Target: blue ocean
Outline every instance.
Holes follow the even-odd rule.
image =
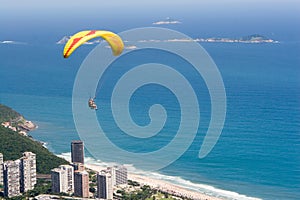
[[[218,67],[224,82],[227,100],[227,108],[225,124],[221,135],[216,145],[205,158],[199,159],[198,155],[210,117],[210,105],[207,90],[202,82],[203,94],[198,94],[202,97],[201,120],[197,135],[188,150],[175,162],[157,172],[149,172],[138,169],[145,175],[154,176],[176,183],[188,188],[228,199],[284,199],[288,200],[299,199],[300,193],[300,58],[300,42],[282,41],[276,44],[213,43],[201,43]],[[72,112],[72,91],[76,74],[82,62],[95,45],[86,45],[81,48],[69,59],[62,59],[63,46],[53,43],[0,44],[0,103],[10,106],[38,125],[38,129],[30,133],[35,139],[46,142],[49,150],[58,155],[64,155],[70,151],[70,140],[80,139],[75,127]],[[154,89],[148,88],[137,92],[133,100],[132,113],[134,120],[141,125],[148,124],[147,111],[142,105],[154,104],[157,96],[162,103],[172,113],[178,112],[178,103],[167,89],[153,85]],[[97,111],[98,119],[106,118],[105,130],[113,130],[114,122],[111,117],[104,118],[110,114],[106,107],[109,102],[105,84],[97,87],[102,91],[97,96],[97,103],[105,109]],[[168,122],[165,132],[171,133],[161,140],[152,140],[151,148],[159,148],[172,138],[171,134],[177,126],[178,121],[176,117]],[[106,158],[93,160],[91,155],[87,150],[86,155],[90,162],[107,162]],[[124,146],[128,145],[128,138],[117,140],[117,145]],[[194,83],[193,71],[183,71]],[[93,94],[88,88],[84,98],[88,99]],[[126,62],[131,63],[142,57],[134,58],[129,57]],[[104,81],[109,85],[112,80],[108,78]]]

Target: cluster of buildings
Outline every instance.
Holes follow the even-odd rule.
[[[0,185],[3,185],[4,189],[4,196],[11,198],[10,197],[18,196],[27,191],[30,190],[34,189],[34,187],[37,181],[36,174],[36,156],[34,153],[30,152],[24,152],[22,157],[14,161],[11,160],[3,162],[3,154],[0,153]]]
[[[82,141],[72,141],[71,146],[71,164],[67,165],[61,165],[58,167],[51,170],[52,192],[55,193],[63,193],[72,194],[78,197],[88,198],[91,196],[89,191],[90,187],[89,173],[85,170],[84,161],[84,145]],[[23,193],[33,189],[37,182],[36,163],[36,154],[29,152],[24,152],[21,158],[15,160],[3,161],[3,154],[0,153],[0,185],[2,185],[4,189],[4,196],[9,198],[21,195]],[[127,184],[127,168],[123,166],[113,166],[97,172],[96,177],[96,197],[102,199],[113,199],[113,190],[115,186]]]
[[[116,166],[112,167],[109,167],[105,170],[103,170],[97,173],[97,197],[101,199],[113,199],[113,190],[114,186],[122,185],[127,184],[127,168],[123,166]]]
[[[72,141],[71,146],[71,165],[61,165],[57,168],[51,170],[52,192],[57,193],[64,193],[73,194],[78,197],[88,198],[90,197],[89,186],[90,181],[89,178],[89,173],[85,170],[84,163],[84,145],[82,141]],[[122,166],[113,166],[115,167],[110,167],[97,173],[96,176],[97,183],[96,196],[97,198],[106,199],[113,199],[113,187],[117,185],[127,184],[127,169]]]

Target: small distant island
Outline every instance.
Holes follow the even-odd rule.
[[[254,34],[250,35],[235,39],[233,38],[214,38],[202,39],[198,39],[199,42],[215,42],[232,43],[278,43],[280,42],[269,38],[268,38],[265,36],[257,34]]]
[[[265,43],[278,43],[280,42],[259,34],[253,34],[251,35],[245,36],[238,38],[213,37],[207,38],[197,38],[193,39],[189,38],[174,38],[166,40],[154,40],[152,39],[136,41],[139,42],[198,42],[217,43],[248,43],[252,44]],[[65,36],[55,43],[57,44],[66,44],[66,43],[70,38],[70,36]],[[85,43],[87,44],[98,44],[102,41],[100,40],[94,40],[96,41],[91,41]],[[124,41],[126,43],[131,41]]]

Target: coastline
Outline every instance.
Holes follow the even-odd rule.
[[[13,119],[9,121],[2,122],[1,125],[6,128],[8,128],[13,131],[17,132],[22,135],[27,137],[28,136],[28,132],[35,130],[38,128],[38,125],[34,123],[33,122],[26,119],[22,116],[20,116],[15,119]]]
[[[165,192],[171,195],[184,197],[189,198],[195,200],[262,200],[259,198],[244,195],[233,191],[229,191],[221,189],[216,188],[212,186],[199,183],[193,183],[189,181],[176,176],[170,176],[158,173],[149,172],[140,170],[135,168],[131,165],[125,165],[123,166],[127,167],[128,173],[128,179],[139,183],[142,185],[148,185],[152,188]],[[117,163],[107,163],[100,161],[94,159],[90,157],[85,157],[85,167],[94,171],[100,171],[105,169],[110,166],[117,165]],[[56,155],[70,162],[71,160],[71,152]]]
[[[202,199],[213,200],[220,200],[224,199],[237,200],[258,200],[259,198],[252,197],[237,193],[238,192],[224,190],[213,187],[215,186],[200,184],[202,183],[194,183],[182,178],[175,175],[167,175],[135,169],[134,166],[128,165],[128,179],[138,182],[142,185],[148,185],[151,187],[175,196],[181,196],[192,199],[198,200]],[[87,162],[86,167],[91,169],[95,171],[100,171],[107,168],[106,167],[115,165],[118,163],[107,163],[96,160],[90,157],[85,157]],[[67,153],[63,153],[60,155],[55,155],[70,162],[71,158],[71,153],[69,152]],[[33,140],[41,143],[47,150],[47,143],[41,141],[29,136]],[[38,123],[34,123],[32,127],[35,127],[31,130],[36,130]],[[25,136],[29,135],[22,135]]]
[[[222,200],[222,199],[198,192],[190,190],[175,184],[162,180],[158,178],[151,178],[143,175],[132,173],[134,172],[129,171],[128,174],[128,179],[139,183],[142,185],[149,185],[151,188],[159,190],[175,196],[189,198],[195,200]],[[86,168],[90,169],[94,171],[100,171],[105,169],[107,168],[103,167],[93,164],[85,164]]]
[[[159,178],[148,177],[148,176],[135,173],[132,170],[128,169],[128,179],[139,183],[142,185],[149,185],[151,188],[156,189],[160,191],[168,193],[168,194],[180,197],[183,197],[195,200],[224,200],[224,198],[220,198],[210,195],[188,189],[176,184],[163,180]],[[84,166],[88,169],[98,172],[107,168],[105,165],[100,165],[88,163],[85,163]],[[69,163],[71,160],[71,153],[64,153],[66,154],[56,155],[68,161]]]

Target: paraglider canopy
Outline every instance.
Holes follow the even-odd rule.
[[[121,54],[123,50],[124,46],[124,44],[121,38],[116,34],[112,32],[103,30],[85,30],[87,31],[82,31],[77,33],[70,38],[66,44],[64,48],[63,54],[64,58],[68,58],[79,46],[92,39],[98,37],[100,37],[107,41],[111,48],[114,55],[117,56]]]

